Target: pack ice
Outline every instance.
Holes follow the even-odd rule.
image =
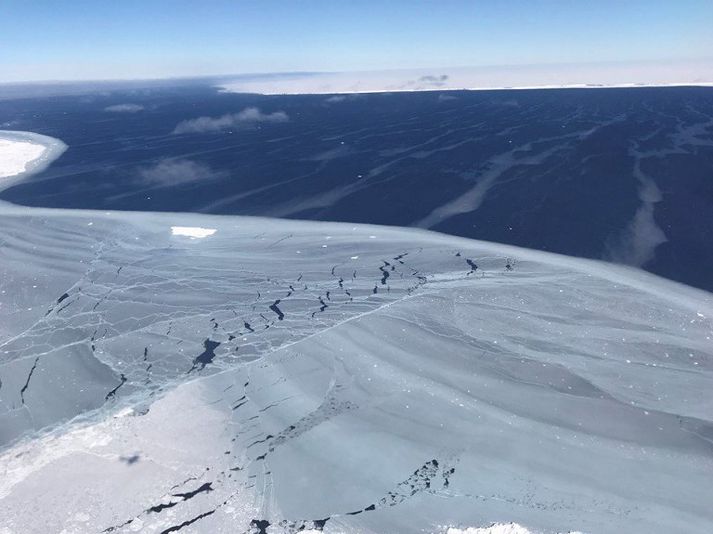
[[[285,533],[536,532],[639,533],[710,532],[713,528],[713,380],[711,295],[632,269],[411,229],[238,217],[29,209],[0,203],[0,533]]]

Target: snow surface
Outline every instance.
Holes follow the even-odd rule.
[[[634,269],[410,229],[360,225],[185,214],[119,213],[29,208],[0,204],[0,497],[1,524],[9,533],[72,532],[269,532],[445,532],[450,525],[524,524],[532,533],[622,533],[708,532],[713,524],[713,387],[713,296]],[[216,230],[208,239],[189,239],[172,233],[173,226]]]

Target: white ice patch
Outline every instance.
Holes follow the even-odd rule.
[[[495,523],[487,527],[474,527],[458,528],[452,527],[448,528],[446,534],[536,534],[518,523]],[[582,534],[581,532],[571,531],[567,534]]]
[[[710,85],[713,81],[710,76],[701,78],[701,73],[711,72],[711,60],[700,60],[652,62],[591,63],[579,65],[575,68],[570,64],[526,65],[515,68],[508,66],[497,67],[491,66],[446,68],[442,69],[401,69],[374,71],[303,73],[286,73],[269,76],[259,75],[234,78],[227,77],[219,86],[225,92],[274,94],[331,94],[326,103],[332,104],[350,101],[342,94],[417,91],[506,89],[630,87],[645,85]]]
[[[211,236],[215,234],[217,230],[216,229],[199,227],[194,227],[172,226],[171,228],[173,236],[182,236],[189,237],[193,239],[199,239]]]
[[[17,175],[25,172],[29,163],[41,157],[45,150],[44,146],[30,142],[9,140],[10,139],[0,139],[0,178],[5,178]]]
[[[488,527],[478,527],[456,528],[452,527],[447,529],[447,534],[532,534],[532,532],[526,528],[516,523],[495,523]]]
[[[0,130],[0,189],[4,189],[17,181],[24,175],[40,172],[63,153],[67,147],[62,141],[54,138],[30,132]]]

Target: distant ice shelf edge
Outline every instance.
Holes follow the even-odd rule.
[[[219,91],[229,93],[253,93],[267,96],[308,95],[356,95],[402,93],[429,92],[489,91],[513,91],[536,90],[567,89],[604,89],[680,87],[713,87],[713,81],[709,82],[680,82],[645,84],[639,83],[605,84],[561,84],[539,85],[505,86],[480,86],[411,88],[381,88],[350,90],[346,89],[321,89],[314,88],[307,90],[266,90],[254,89],[239,83],[229,83],[219,84],[215,86]]]

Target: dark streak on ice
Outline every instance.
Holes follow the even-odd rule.
[[[345,513],[345,515],[351,516],[375,510],[379,507],[386,506],[392,507],[397,505],[420,492],[430,490],[432,481],[440,471],[443,479],[443,488],[449,487],[449,477],[455,472],[455,468],[441,468],[437,460],[433,459],[414,471],[410,477],[397,485],[396,489],[387,493],[387,495],[379,500],[377,504],[371,504],[364,508],[354,511]]]
[[[471,268],[471,269],[467,274],[469,275],[475,272],[478,268],[478,266],[472,261],[474,260],[468,259],[466,257],[466,262]]]
[[[170,534],[171,532],[175,532],[182,529],[183,527],[188,526],[204,518],[213,514],[217,510],[213,510],[206,512],[197,516],[192,519],[185,521],[179,525],[173,526],[161,532],[160,534]]]
[[[206,483],[194,490],[189,492],[172,494],[172,497],[178,497],[180,501],[172,501],[168,503],[159,504],[151,507],[146,510],[147,513],[159,513],[165,509],[171,508],[182,502],[190,499],[201,493],[207,493],[213,491],[212,483]]]
[[[127,380],[126,376],[122,373],[120,376],[120,383],[113,389],[109,392],[107,394],[105,398],[105,402],[111,398],[115,397],[116,393],[124,384]]]
[[[379,268],[379,269],[382,273],[381,283],[382,285],[386,285],[387,279],[388,279],[390,275],[386,267],[390,267],[392,265],[391,264],[387,262],[382,260],[384,264],[384,265]]]
[[[56,306],[60,304],[69,297],[69,294],[65,292],[65,293],[60,296],[57,300],[55,304],[49,308],[45,314],[45,318],[46,317],[53,311],[54,311],[55,307]]]
[[[236,410],[248,402],[248,401],[245,396],[244,396],[239,399],[235,402],[237,402],[239,403],[232,407],[233,412],[234,411]]]
[[[246,447],[247,448],[249,448],[255,445],[259,444],[264,443],[273,438],[274,436],[270,434],[269,433],[266,437],[260,440],[255,441]]]
[[[209,492],[213,491],[212,484],[209,482],[202,485],[198,488],[190,492],[173,494],[173,496],[181,498],[183,500],[187,500],[192,498],[198,494],[205,492]]]
[[[35,360],[33,365],[28,375],[25,383],[20,392],[21,400],[22,404],[24,405],[25,403],[24,394],[28,387],[32,376],[38,364],[39,359],[39,355]]]
[[[276,306],[282,301],[278,299],[269,307],[273,312],[277,314],[278,318],[280,321],[284,319],[284,315],[280,309]]]

